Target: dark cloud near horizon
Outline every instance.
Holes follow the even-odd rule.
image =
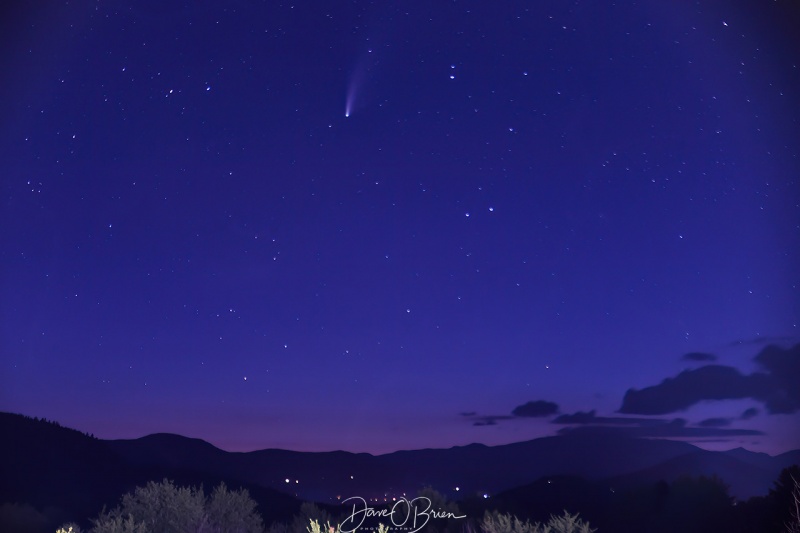
[[[546,417],[558,413],[559,407],[556,403],[542,400],[535,401],[530,401],[513,409],[512,414],[516,417]]]
[[[761,400],[766,397],[769,391],[769,382],[767,374],[752,374],[746,377],[733,367],[718,365],[708,365],[696,369],[686,370],[674,377],[665,379],[658,385],[645,388],[641,390],[629,389],[624,396],[620,413],[654,415],[662,415],[684,410],[703,400],[718,400],[752,398]]]
[[[762,402],[770,414],[789,414],[800,410],[800,369],[800,344],[787,349],[776,346],[767,346],[754,359],[765,371],[744,375],[734,367],[719,365],[708,365],[682,372],[675,377],[663,380],[660,384],[639,390],[629,388],[624,397],[619,413],[646,415],[662,415],[684,410],[704,400],[722,400],[750,398]]]
[[[627,426],[629,427],[591,425],[566,427],[557,431],[558,435],[591,436],[623,436],[641,438],[690,438],[752,436],[764,435],[762,431],[746,429],[732,429],[712,427],[688,427],[685,419],[677,418],[666,423],[653,426]]]
[[[757,408],[753,407],[745,410],[740,416],[741,420],[746,420],[754,417],[758,415],[759,414],[759,410]]]
[[[700,352],[691,352],[683,355],[681,359],[688,361],[702,362],[707,361],[716,361],[718,357],[713,354]]]
[[[465,412],[460,415],[471,420],[473,426],[492,426],[497,425],[498,421],[514,419],[514,416],[506,415],[477,415],[477,413],[473,411],[474,412]]]
[[[556,431],[560,435],[595,436],[623,436],[641,438],[713,438],[723,441],[728,441],[730,437],[757,435],[764,435],[760,431],[745,429],[728,428],[732,420],[724,418],[710,418],[702,421],[696,426],[688,426],[686,420],[681,418],[668,419],[660,418],[620,417],[598,417],[595,410],[587,412],[577,412],[573,414],[566,414],[556,417],[552,422],[556,424],[567,424],[571,425]]]
[[[774,389],[765,403],[767,410],[772,414],[789,414],[800,410],[800,356],[800,343],[791,348],[783,349],[778,346],[767,346],[755,357],[755,361],[768,371],[771,383]]]
[[[731,422],[731,418],[715,417],[713,418],[709,418],[702,421],[698,424],[701,427],[726,427],[730,426]]]
[[[577,412],[573,414],[564,414],[555,418],[551,423],[558,424],[589,425],[623,425],[652,426],[664,424],[671,420],[663,419],[629,417],[600,417],[596,416],[596,410],[592,410],[588,412]]]
[[[698,368],[685,370],[673,378],[667,378],[657,385],[638,390],[630,388],[626,393],[619,414],[662,415],[684,410],[702,401],[710,400],[751,399],[762,402],[769,414],[789,414],[800,410],[800,388],[794,385],[800,382],[800,344],[787,349],[776,346],[767,346],[753,358],[763,370],[746,375],[731,366],[719,365],[705,365]],[[557,433],[563,435],[605,430],[630,436],[649,438],[718,438],[724,440],[730,437],[764,435],[760,430],[730,428],[734,420],[748,420],[761,413],[757,407],[745,409],[738,417],[714,417],[703,420],[694,426],[688,426],[685,419],[648,418],[629,416],[598,416],[596,410],[562,414],[552,419],[550,423],[571,426],[559,429]],[[557,414],[560,408],[557,403],[542,400],[528,402],[513,409],[511,415],[478,415],[474,412],[465,412],[460,414],[470,419],[475,426],[493,426],[504,420],[524,418],[542,418]],[[684,354],[682,360],[707,361],[716,359],[715,355],[696,352]]]
[[[558,413],[559,407],[556,403],[543,400],[530,401],[513,409],[511,415],[477,415],[476,411],[462,412],[460,415],[471,420],[474,426],[495,426],[499,421],[523,418],[540,418],[549,416]]]

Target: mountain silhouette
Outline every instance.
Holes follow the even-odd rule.
[[[544,476],[574,476],[592,480],[608,479],[623,487],[632,483],[674,479],[682,475],[717,475],[730,485],[732,495],[742,499],[765,494],[781,469],[796,462],[797,453],[773,457],[740,449],[729,452],[710,452],[680,441],[642,439],[613,434],[557,436],[499,446],[471,445],[440,449],[401,451],[375,456],[366,453],[332,452],[300,452],[272,449],[243,453],[227,453],[201,440],[162,434],[131,440],[108,441],[109,447],[130,464],[146,467],[176,467],[227,476],[288,493],[301,498],[330,503],[354,495],[370,499],[414,493],[422,486],[431,486],[454,499],[456,486],[461,494],[492,494],[527,484]]]
[[[207,491],[223,480],[230,488],[245,487],[259,504],[265,522],[289,520],[299,509],[301,500],[333,504],[355,495],[374,502],[417,493],[422,487],[432,487],[451,500],[494,498],[512,510],[535,494],[536,501],[558,503],[562,495],[579,492],[589,495],[583,505],[589,510],[622,489],[678,479],[682,476],[716,476],[730,487],[730,494],[741,500],[765,494],[782,469],[800,460],[800,449],[774,457],[737,448],[723,453],[703,450],[685,442],[635,438],[613,433],[563,435],[498,446],[475,444],[444,449],[409,450],[379,455],[344,452],[300,452],[272,449],[249,452],[227,452],[199,439],[164,433],[128,440],[101,440],[44,420],[0,412],[0,430],[6,438],[0,440],[0,502],[21,503],[48,510],[48,518],[59,523],[96,516],[103,506],[114,507],[124,493],[151,480],[171,479],[180,485],[203,485]]]
[[[256,502],[269,502],[269,506],[261,505],[259,510],[265,521],[288,520],[299,511],[301,502],[292,496],[205,468],[194,469],[190,464],[156,462],[147,465],[131,462],[114,448],[113,441],[101,440],[45,420],[0,412],[0,431],[4,437],[0,441],[0,504],[24,504],[40,511],[51,532],[67,521],[84,521],[89,517],[95,517],[104,507],[111,508],[118,504],[122,495],[153,480],[171,479],[179,485],[203,485],[207,491],[224,481],[229,488],[246,488]],[[169,435],[161,447],[168,458],[171,450],[180,450],[182,441],[195,439]],[[197,441],[197,450],[206,447],[227,454],[202,441]],[[0,522],[0,531],[13,531]]]

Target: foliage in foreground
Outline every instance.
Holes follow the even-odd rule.
[[[547,523],[543,524],[538,522],[522,521],[512,514],[492,513],[486,512],[480,526],[481,530],[485,533],[591,533],[597,530],[591,528],[589,523],[580,519],[578,513],[571,515],[565,510],[562,516],[551,515]]]
[[[94,521],[90,533],[184,533],[188,531],[200,533],[261,533],[263,529],[262,520],[256,509],[256,503],[251,499],[247,490],[230,491],[223,482],[213,490],[210,496],[206,497],[201,487],[178,487],[166,479],[160,483],[150,482],[144,487],[137,487],[134,491],[123,496],[120,505],[109,511],[104,510]],[[75,525],[67,525],[56,533],[81,533]]]
[[[800,478],[795,478],[794,474],[787,470],[786,475],[791,478],[793,485],[791,496],[790,513],[790,519],[785,525],[787,533],[800,533]]]
[[[584,507],[586,499],[550,501],[544,509],[580,509],[596,525],[607,531],[702,532],[724,529],[741,533],[760,533],[764,531],[800,533],[800,468],[796,465],[783,470],[767,496],[752,498],[746,502],[735,502],[729,495],[727,486],[716,478],[680,478],[671,483],[662,482],[598,499],[595,506]],[[178,487],[165,479],[161,484],[152,482],[123,496],[118,506],[110,511],[104,510],[83,533],[173,533],[189,531],[193,533],[255,533],[264,531],[255,503],[245,491],[229,491],[223,483],[208,495],[195,487]],[[462,531],[484,533],[587,533],[595,531],[586,520],[565,511],[560,515],[551,515],[544,523],[532,521],[544,519],[543,509],[529,515],[526,506],[537,499],[529,494],[513,509],[506,503],[501,510],[519,514],[503,514],[496,510],[484,513],[483,520],[472,518],[465,522],[437,520],[427,524],[421,533],[457,533]],[[337,526],[336,508],[307,502],[301,506],[300,513],[287,523],[275,522],[269,528],[269,533],[342,533]],[[433,490],[427,496],[438,510],[459,509]],[[82,533],[81,528],[73,523],[65,526],[56,533]],[[18,527],[6,528],[12,522],[5,520],[0,528],[7,531],[24,531]],[[32,532],[53,531],[54,524],[45,529],[28,527],[23,530]],[[480,517],[485,507],[466,511],[474,517]],[[377,529],[364,527],[359,533]],[[21,517],[30,518],[29,512]]]

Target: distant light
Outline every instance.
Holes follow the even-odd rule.
[[[285,481],[285,483],[288,483],[286,484],[290,483],[290,479],[286,478]]]
[[[484,499],[488,499],[489,495],[488,497],[488,494],[484,493],[483,496]]]
[[[459,487],[455,487],[455,490],[458,491],[461,489]]]

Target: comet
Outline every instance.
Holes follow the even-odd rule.
[[[351,114],[355,98],[356,92],[355,83],[351,82],[348,88],[345,105],[345,117],[348,118]]]

